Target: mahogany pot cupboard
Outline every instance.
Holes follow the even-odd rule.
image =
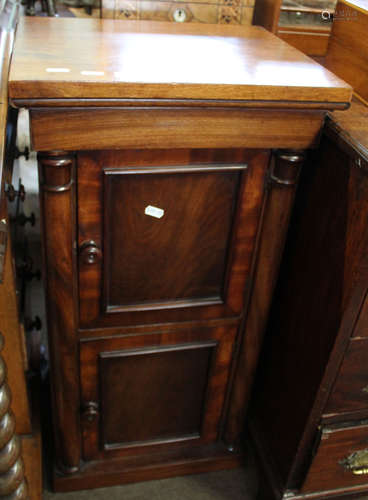
[[[54,430],[56,450],[54,485],[60,492],[232,467],[242,461],[241,439],[245,413],[305,150],[316,146],[327,110],[347,108],[352,89],[337,77],[262,28],[153,22],[35,18],[20,20],[9,78],[9,95],[12,106],[29,108],[33,148],[38,152],[51,367]]]

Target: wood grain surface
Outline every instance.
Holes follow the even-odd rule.
[[[18,307],[18,300],[15,283],[15,276],[12,259],[11,244],[8,244],[5,258],[4,281],[0,286],[0,329],[6,340],[3,352],[4,359],[8,366],[8,382],[12,390],[14,395],[12,403],[12,408],[16,417],[17,432],[20,434],[28,434],[32,432],[32,428],[29,410],[30,410],[25,375],[26,365],[27,361],[24,357],[24,340],[19,322]],[[10,233],[8,236],[10,242]]]
[[[345,355],[332,391],[330,395],[326,406],[323,414],[346,413],[364,409],[367,414],[368,406],[368,366],[367,362],[368,344],[368,340],[366,339],[355,339],[351,341]]]
[[[277,31],[279,20],[282,0],[257,0],[255,4],[254,11],[254,16],[253,21],[255,25],[262,26],[273,33]]]
[[[325,27],[303,26],[280,26],[276,34],[283,40],[304,53],[311,56],[325,56],[327,51],[330,34],[330,29]]]
[[[243,110],[231,108],[165,108],[134,108],[130,108],[52,109],[43,108],[31,110],[31,131],[33,148],[39,151],[58,150],[119,149],[137,148],[141,149],[174,148],[304,148],[316,146],[324,117],[324,112],[316,110],[306,112],[302,110]]]
[[[86,241],[93,240],[100,248],[104,247],[102,258],[92,265],[81,262],[79,269],[80,324],[84,326],[117,326],[182,321],[240,316],[244,302],[243,292],[246,282],[250,277],[251,264],[263,197],[264,178],[268,163],[269,155],[267,151],[227,150],[133,150],[105,152],[81,153],[78,157],[78,191],[79,247]],[[105,195],[102,174],[104,168],[119,170],[123,167],[133,167],[138,170],[145,167],[184,166],[192,167],[203,165],[212,166],[219,163],[249,165],[242,173],[243,180],[238,184],[239,194],[231,200],[235,204],[231,217],[231,230],[227,246],[228,250],[222,267],[226,275],[221,281],[225,286],[223,299],[211,304],[201,303],[192,298],[187,298],[187,304],[177,304],[161,300],[161,307],[146,306],[145,310],[109,311],[103,307],[103,269],[105,265],[105,278],[109,273],[106,264],[108,249],[114,241],[106,230],[106,208],[102,201]],[[156,251],[159,247],[172,265],[161,270],[171,282],[180,281],[176,288],[188,281],[183,275],[188,274],[197,280],[201,274],[194,259],[190,253],[184,261],[174,261],[186,248],[196,252],[192,237],[195,226],[202,227],[204,216],[200,210],[201,202],[193,198],[194,190],[187,187],[196,185],[191,180],[189,185],[174,178],[183,174],[177,173],[172,180],[183,183],[176,186],[176,201],[183,208],[183,200],[197,208],[196,217],[192,218],[194,228],[189,227],[180,236],[172,222],[168,235],[160,233],[163,243],[154,243]],[[130,195],[130,211],[141,212],[149,204],[164,208],[169,201],[157,192],[147,193],[142,209]],[[134,236],[138,250],[140,246],[146,251],[152,251],[152,220],[149,231],[139,232]],[[120,221],[123,234],[126,230],[126,214],[123,208],[128,201],[127,195],[119,197],[121,204],[111,216]],[[213,245],[203,238],[197,241],[207,260],[213,263]],[[215,207],[217,203],[212,194],[206,191],[200,177],[196,179],[197,185],[195,194],[200,186],[208,204]],[[152,259],[148,257],[150,263],[148,276],[153,275],[152,282],[161,289],[165,288],[165,284],[160,285]],[[114,270],[122,286],[132,286],[132,279]],[[118,246],[122,258],[127,258],[127,251],[120,246],[133,248],[125,237]],[[218,208],[214,212],[213,207],[211,224],[219,236],[216,220]],[[191,212],[184,208],[177,216],[179,221]],[[217,174],[212,173],[206,182],[215,182]],[[142,174],[144,181],[150,182],[151,174]],[[152,286],[149,279],[144,288],[147,293]],[[129,266],[137,257],[129,256]],[[170,220],[170,210],[165,216]],[[161,269],[160,264],[156,262],[157,269]],[[182,229],[187,224],[182,220]],[[218,183],[212,187],[218,189]],[[184,267],[180,271],[179,264]],[[172,239],[175,233],[176,241]]]
[[[166,23],[145,21],[133,21],[126,23],[122,21],[51,18],[24,18],[18,29],[9,82],[10,98],[130,98],[244,99],[343,102],[350,102],[351,90],[348,85],[324,68],[261,28],[214,25]]]
[[[364,474],[357,475],[343,466],[343,461],[353,453],[367,448],[368,429],[367,425],[358,425],[353,427],[329,428],[323,429],[321,441],[314,459],[301,490],[302,493],[325,490],[329,490],[351,486],[356,486],[364,484],[368,485],[368,476]]]
[[[220,441],[220,423],[232,356],[236,328],[224,326],[215,328],[197,328],[189,327],[169,332],[120,337],[83,342],[80,347],[81,365],[81,386],[83,404],[90,401],[98,403],[100,415],[91,422],[83,418],[83,442],[84,456],[86,460],[152,454],[181,446],[187,439],[189,447]],[[122,401],[120,405],[116,406],[116,400]]]

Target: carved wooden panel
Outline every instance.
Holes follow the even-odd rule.
[[[240,150],[159,150],[155,151],[123,151],[79,154],[78,175],[80,320],[83,326],[125,325],[224,317],[238,317],[243,309],[245,283],[249,275],[263,196],[263,184],[269,153]]]
[[[133,20],[141,19],[142,20],[181,22],[193,22],[211,24],[228,24],[251,25],[253,16],[254,0],[209,0],[205,2],[202,0],[195,0],[190,2],[180,1],[142,0],[118,0],[114,2],[110,0],[103,0],[102,5],[102,17],[114,19]]]
[[[220,438],[220,425],[235,339],[236,326],[213,328],[185,328],[170,332],[110,338],[83,342],[81,346],[81,377],[83,442],[85,459],[101,458],[107,455],[126,455],[140,453],[140,449],[157,449],[174,446],[211,443]]]

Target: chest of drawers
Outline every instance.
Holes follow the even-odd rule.
[[[259,496],[268,500],[274,498],[351,498],[368,494],[368,465],[367,454],[368,432],[367,364],[368,354],[367,329],[367,234],[366,229],[368,193],[367,156],[364,144],[368,114],[366,106],[356,100],[345,116],[338,113],[326,122],[319,147],[306,164],[299,192],[268,328],[251,410],[251,430],[261,461],[266,480]]]
[[[33,148],[38,151],[43,230],[56,449],[55,488],[62,490],[86,488],[236,466],[242,461],[241,442],[246,407],[305,148],[315,146],[326,109],[344,108],[350,97],[350,88],[324,69],[259,28],[246,28],[102,20],[26,19],[19,26],[9,83],[12,105],[29,107]],[[304,86],[297,70],[309,72],[308,86]]]
[[[109,0],[103,0],[101,12],[103,18],[108,19],[131,20],[167,21],[179,23],[229,24],[234,25],[251,25],[252,21],[254,6],[254,0],[214,0],[205,2],[198,0],[193,2],[150,0],[119,0],[115,1]]]

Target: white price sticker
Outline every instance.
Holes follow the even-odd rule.
[[[160,208],[149,205],[145,208],[145,214],[159,219],[163,217],[164,213],[164,210]]]

